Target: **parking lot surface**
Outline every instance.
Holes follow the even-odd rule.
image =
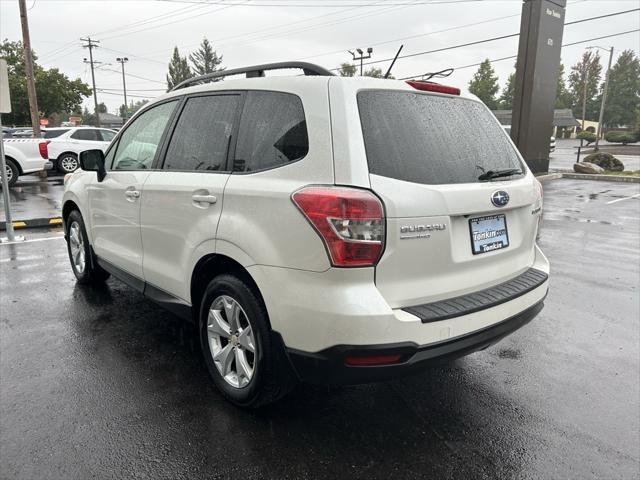
[[[639,296],[640,201],[637,184],[559,180],[545,184],[544,226],[540,243],[552,264],[551,288],[544,311],[533,322],[489,349],[415,376],[380,384],[338,388],[301,386],[277,404],[256,412],[243,411],[225,402],[212,386],[200,355],[195,330],[112,278],[105,289],[95,290],[75,285],[61,233],[36,234],[29,243],[0,246],[0,475],[6,479],[168,478],[504,478],[638,479],[640,461]]]

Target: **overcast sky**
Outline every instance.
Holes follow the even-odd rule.
[[[101,41],[100,48],[95,50],[95,60],[104,62],[95,73],[99,101],[104,101],[113,114],[122,102],[122,81],[116,57],[126,56],[130,59],[126,66],[128,94],[133,98],[152,98],[164,92],[167,65],[175,44],[183,55],[195,49],[205,35],[211,41],[228,68],[284,60],[308,60],[331,69],[351,59],[349,49],[373,47],[372,61],[392,58],[400,44],[404,44],[403,55],[421,52],[518,32],[522,0],[516,0],[125,0],[27,0],[32,46],[39,57],[38,62],[46,67],[56,67],[72,78],[78,77],[91,84],[90,71],[82,60],[89,55],[78,38],[89,36]],[[392,71],[396,78],[481,62],[485,58],[496,59],[516,54],[519,40],[515,37],[437,53],[427,54],[399,60]],[[609,18],[565,26],[563,44],[640,28],[640,13],[634,12]],[[568,0],[566,22],[640,7],[640,0]],[[640,36],[638,32],[563,48],[562,60],[567,69],[576,62],[587,45],[615,46],[614,61],[623,49],[640,49]],[[21,40],[18,0],[0,0],[0,38],[14,40]],[[477,66],[456,70],[446,83],[465,87]],[[502,86],[514,66],[514,59],[493,63]],[[386,70],[389,62],[374,65]],[[84,103],[92,110],[92,98]]]

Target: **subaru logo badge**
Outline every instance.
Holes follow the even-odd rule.
[[[503,191],[497,191],[492,194],[491,199],[492,202],[494,206],[499,207],[503,207],[507,205],[509,201],[509,196],[507,192]]]

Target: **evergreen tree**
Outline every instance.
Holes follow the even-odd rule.
[[[486,104],[489,109],[494,110],[498,109],[498,103],[496,99],[496,95],[499,91],[498,78],[495,74],[495,72],[491,65],[489,59],[485,59],[469,83],[469,91]]]
[[[610,71],[609,82],[603,122],[606,126],[612,127],[619,126],[630,126],[634,125],[636,117],[640,111],[640,60],[633,50],[624,50]]]
[[[168,68],[169,72],[166,76],[167,86],[168,91],[181,82],[190,78],[193,76],[186,57],[180,56],[177,46],[174,49]]]
[[[224,70],[224,68],[220,67],[222,60],[222,55],[218,56],[217,52],[213,48],[207,38],[205,36],[198,50],[189,55],[189,59],[193,68],[193,72],[197,75],[202,75],[219,71]]]
[[[556,95],[555,108],[560,109],[572,108],[572,97],[566,86],[564,76],[564,65],[560,64],[557,82],[557,88]]]
[[[571,98],[571,106],[576,116],[581,118],[584,91],[586,82],[586,120],[597,121],[599,112],[598,93],[598,87],[600,83],[601,69],[599,53],[590,51],[585,51],[580,61],[571,67],[571,72],[569,76],[569,91]]]
[[[499,108],[506,110],[512,110],[513,106],[515,87],[515,73],[511,73],[508,78],[499,100]]]

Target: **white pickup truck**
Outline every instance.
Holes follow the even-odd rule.
[[[17,181],[19,176],[53,168],[52,163],[48,159],[48,140],[33,138],[8,138],[3,140],[6,165],[6,173],[9,186],[13,186]]]

